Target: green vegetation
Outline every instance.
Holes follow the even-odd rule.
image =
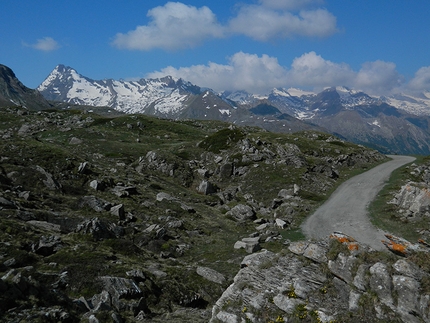
[[[239,128],[217,121],[171,121],[140,115],[105,116],[76,110],[29,112],[19,108],[0,109],[0,196],[14,206],[0,208],[0,253],[5,261],[14,258],[18,268],[30,266],[52,286],[60,273],[67,272],[68,282],[59,288],[68,298],[91,297],[102,290],[98,276],[127,277],[126,272],[140,269],[147,278],[140,285],[152,313],[167,313],[177,306],[206,306],[214,303],[236,274],[247,251],[233,248],[235,243],[255,232],[257,224],[252,221],[238,221],[227,211],[239,204],[251,206],[260,221],[271,224],[276,207],[272,206],[281,190],[293,190],[295,183],[301,190],[288,203],[292,223],[286,230],[271,226],[261,242],[263,248],[276,252],[283,250],[285,238],[294,241],[304,238],[298,226],[310,212],[324,201],[343,180],[380,162],[365,148],[342,142],[329,135],[312,132],[292,134],[277,134],[251,127]],[[34,248],[42,237],[54,237],[62,240],[59,249],[49,254],[35,253]],[[196,274],[197,266],[209,267],[227,278],[222,286]],[[111,206],[123,204],[125,212],[121,218],[102,208],[98,209],[85,202],[88,197]],[[217,194],[205,195],[197,190],[203,181],[209,181],[219,189]],[[319,166],[335,168],[340,177],[335,178],[314,169]],[[13,300],[0,308],[0,313],[19,305]],[[88,185],[95,180],[104,187],[96,190]],[[157,199],[158,193],[167,193],[172,199]],[[265,238],[271,235],[280,237],[265,243]],[[4,275],[10,268],[0,266],[0,274]],[[37,304],[41,295],[32,295]],[[132,188],[130,193],[120,193],[127,188]],[[357,155],[364,156],[359,160],[352,159]]]
[[[402,185],[404,185],[409,181],[421,181],[416,175],[411,174],[409,167],[405,166],[394,171],[388,181],[382,189],[375,200],[369,205],[369,212],[372,222],[375,226],[380,228],[395,235],[400,236],[415,243],[421,237],[416,228],[429,228],[428,221],[423,218],[422,220],[413,222],[403,221],[400,220],[396,212],[396,206],[388,203],[400,189]],[[421,164],[429,162],[429,157],[420,156],[416,156],[415,164]]]

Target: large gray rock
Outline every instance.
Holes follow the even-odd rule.
[[[311,259],[320,263],[325,262],[327,262],[327,258],[326,256],[327,250],[324,248],[316,244],[311,243],[308,246],[304,251],[303,254],[304,257]]]
[[[88,234],[92,235],[94,240],[98,240],[114,238],[122,236],[124,233],[124,229],[121,227],[111,223],[101,220],[98,217],[83,221],[82,223],[78,224],[75,231],[79,233]]]
[[[380,301],[384,304],[392,309],[394,309],[392,293],[393,286],[392,284],[392,280],[387,267],[384,263],[379,262],[372,266],[369,270],[371,274],[371,277],[369,282],[371,290],[376,293]]]
[[[210,281],[214,282],[218,284],[224,284],[226,280],[224,276],[218,272],[210,268],[206,267],[202,267],[198,266],[196,270],[197,274]]]
[[[402,317],[404,321],[411,322],[420,322],[422,321],[415,316],[411,313],[419,313],[420,287],[420,283],[414,279],[406,276],[394,275],[393,278],[394,291],[396,292],[397,296],[397,311]]]
[[[347,283],[351,283],[353,279],[352,274],[352,270],[357,260],[355,257],[351,256],[347,256],[341,253],[340,253],[334,261],[330,260],[328,262],[328,266],[330,270],[333,274],[341,279]]]
[[[85,196],[80,199],[79,204],[79,208],[88,207],[92,209],[97,212],[101,212],[105,211],[110,210],[112,204],[102,199],[95,196]]]
[[[125,218],[125,211],[124,206],[123,204],[119,204],[114,206],[110,209],[111,214],[115,216],[120,220],[124,220]]]
[[[424,274],[420,268],[411,262],[405,259],[399,259],[395,264],[394,262],[393,267],[396,271],[399,274],[413,278],[419,281],[421,280]]]
[[[42,236],[39,240],[39,241],[33,244],[32,247],[32,251],[43,256],[47,256],[51,255],[55,253],[63,247],[63,244],[60,237],[58,236]]]
[[[46,179],[44,180],[42,180],[44,184],[48,189],[53,190],[60,190],[62,187],[60,183],[54,179],[53,175],[46,171],[46,170],[39,166],[35,166],[36,171],[37,171],[46,177]]]
[[[141,290],[134,280],[118,277],[107,276],[98,277],[103,285],[105,290],[111,295],[112,299],[112,304],[117,310],[121,309],[120,299],[133,299],[140,298],[143,294]]]
[[[213,194],[217,192],[217,188],[215,185],[210,182],[206,180],[203,180],[200,184],[198,188],[198,192],[204,194],[204,195],[208,195]]]
[[[177,199],[171,195],[167,193],[163,192],[161,192],[157,194],[156,199],[159,203],[160,202],[164,200],[171,201],[176,201]]]
[[[241,221],[254,220],[256,217],[255,211],[249,206],[248,205],[238,204],[225,214],[233,216],[236,220]]]
[[[0,196],[0,209],[4,208],[5,209],[15,209],[18,207],[15,204],[15,203]]]
[[[422,183],[422,184],[410,182],[406,185],[402,186],[399,192],[395,196],[391,203],[395,204],[402,209],[410,212],[416,216],[421,216],[425,213],[430,211],[430,201],[429,186]]]

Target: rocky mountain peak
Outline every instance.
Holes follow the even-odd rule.
[[[23,85],[18,79],[14,73],[9,67],[0,64],[0,106],[23,106],[29,108],[38,110],[49,107],[48,103],[42,96],[38,91],[29,88]]]

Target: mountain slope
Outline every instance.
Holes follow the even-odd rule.
[[[251,110],[262,104],[271,104],[280,111],[315,124],[328,131],[344,138],[349,141],[370,146],[385,153],[406,154],[421,154],[426,155],[430,154],[430,116],[425,114],[425,110],[422,103],[420,113],[412,114],[417,109],[402,109],[388,104],[388,99],[374,98],[362,92],[355,91],[344,87],[333,87],[316,94],[307,94],[300,96],[291,96],[286,89],[275,89],[267,98],[248,100],[245,104]],[[278,119],[276,111],[270,115],[265,115],[266,119]]]
[[[0,64],[0,106],[23,106],[28,108],[37,110],[49,108],[50,105],[38,91],[25,87],[16,77],[13,71],[9,67]]]
[[[312,129],[332,133],[353,142],[368,145],[386,153],[409,154],[430,154],[430,99],[424,94],[420,98],[402,95],[395,98],[376,98],[362,92],[343,87],[333,87],[316,94],[295,89],[276,88],[268,95],[263,96],[250,94],[243,91],[237,92],[225,92],[220,95],[208,89],[204,89],[180,79],[176,80],[169,76],[158,79],[141,79],[136,81],[108,80],[95,81],[79,74],[71,68],[59,64],[38,88],[46,99],[90,106],[107,106],[124,113],[142,113],[165,118],[182,119],[220,120],[242,125],[258,126],[270,131],[288,133]]]
[[[126,113],[143,113],[162,117],[175,118],[179,116],[200,96],[202,101],[208,96],[208,91],[204,91],[199,87],[192,84],[181,79],[176,80],[169,76],[158,79],[142,79],[134,81],[114,80],[110,79],[97,81],[90,79],[79,74],[73,69],[62,65],[58,65],[37,89],[49,100],[66,102],[77,104],[96,106],[107,106]],[[208,103],[207,107],[211,107],[222,106],[221,109],[230,109],[232,106],[226,106],[220,98],[212,98],[210,104]],[[223,113],[218,111],[218,115]]]

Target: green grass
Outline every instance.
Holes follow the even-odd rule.
[[[416,230],[418,228],[429,228],[428,222],[425,218],[417,222],[406,222],[400,220],[397,214],[397,206],[387,203],[394,198],[394,194],[400,190],[401,186],[406,184],[406,182],[410,180],[415,181],[420,181],[420,179],[410,174],[411,170],[406,165],[395,170],[391,175],[389,179],[376,198],[368,207],[369,215],[373,224],[377,227],[396,235],[400,236],[415,243],[420,237]],[[420,164],[428,161],[428,157],[417,156],[417,160],[413,162],[416,164]]]

